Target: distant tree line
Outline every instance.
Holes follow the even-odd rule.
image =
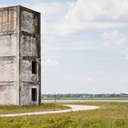
[[[117,98],[124,97],[128,97],[128,94],[124,93],[119,93],[121,94],[42,94],[42,97],[45,98],[55,98],[53,97],[60,98]]]

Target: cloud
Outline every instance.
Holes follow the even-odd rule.
[[[85,23],[78,22],[78,23],[74,21],[71,22],[70,20],[70,22],[66,21],[62,20],[64,21],[57,22],[59,23],[54,24],[54,29],[56,34],[62,36],[66,36],[74,33],[79,32],[82,30],[87,30],[91,29],[89,30],[98,29],[106,29],[115,28],[119,28],[128,26],[128,25],[123,23],[119,23],[103,22],[94,22],[96,21],[92,22],[93,21],[89,22],[83,22]]]
[[[51,17],[53,13],[54,17],[55,15],[60,13],[60,9],[61,11],[66,9],[65,8],[65,7],[62,3],[58,2],[54,2],[46,3],[41,2],[37,4],[33,4],[28,7],[31,8],[42,13],[44,15],[48,16],[48,14],[52,14],[49,16]]]
[[[86,42],[74,42],[76,41],[72,42],[74,41],[67,43],[68,44],[64,44],[64,42],[60,43],[63,45],[59,45],[57,40],[55,41],[58,43],[54,43],[55,45],[46,44],[43,46],[44,52],[57,51],[61,51],[59,52],[64,51],[72,51],[70,50],[75,51],[81,51],[94,50],[98,48],[101,48],[103,46],[101,44],[97,45],[90,44],[86,44]],[[73,42],[73,45],[72,43]]]
[[[58,65],[60,63],[58,61],[54,59],[49,59],[49,58],[45,60],[41,63],[45,66],[48,67],[54,67]]]
[[[77,41],[73,38],[70,40],[66,40],[66,41],[62,39],[61,43],[59,42],[61,41],[56,38],[52,38],[52,40],[50,39],[49,41],[53,43],[47,43],[43,45],[44,50],[45,52],[48,51],[65,51],[69,50],[70,52],[70,50],[75,51],[84,51],[93,50],[110,47],[124,46],[128,44],[128,39],[127,35],[123,33],[118,30],[114,30],[112,31],[104,31],[100,34],[102,35],[96,36],[98,37],[90,40],[92,41],[88,40],[90,41],[84,39],[80,39]]]
[[[120,45],[122,45],[126,44],[128,40],[127,36],[121,33],[117,30],[115,30],[111,32],[103,32],[103,34],[101,36],[104,42],[104,46]]]
[[[40,3],[29,5],[29,8],[33,8],[32,9],[37,11],[41,13],[41,19],[42,23],[41,21],[42,26],[42,30],[43,34],[52,32],[52,25],[65,14],[62,13],[65,13],[66,8],[67,10],[66,4],[62,4],[61,2],[49,2],[51,3],[47,2],[49,3],[45,2],[47,3],[40,2]]]
[[[124,58],[127,63],[128,61],[128,47],[127,47],[124,52]]]
[[[74,2],[51,2],[45,3],[41,2],[37,4],[33,4],[29,7],[37,11],[41,12],[42,16],[42,29],[41,27],[42,33],[43,51],[47,51],[76,50],[91,50],[95,49],[109,46],[117,44],[119,45],[125,43],[127,38],[119,33],[116,29],[126,27],[128,24],[125,22],[127,18],[127,14],[128,8],[126,8],[128,4],[128,0],[119,0],[117,3],[116,0],[78,0]],[[105,31],[111,28],[115,28],[115,31],[111,32],[104,32],[102,35],[101,39],[99,39],[99,43],[94,45],[94,44],[87,42],[85,38],[85,40],[78,39],[80,40],[76,41],[69,35],[84,30],[94,31],[92,30],[94,29],[99,29]],[[64,41],[65,37],[60,40],[58,40],[59,35],[64,36],[68,36],[69,37],[73,39],[69,40]],[[103,43],[100,40],[102,39]]]
[[[118,28],[122,28],[128,26],[127,22],[128,2],[127,0],[118,0],[118,2],[115,0],[78,0],[74,2],[51,2],[45,3],[41,2],[37,4],[33,4],[29,6],[31,8],[42,13],[42,30],[43,38],[42,42],[43,42],[42,48],[45,53],[52,51],[73,50],[79,50],[83,51],[88,50],[94,50],[100,48],[108,47],[118,45],[116,46],[126,44],[128,39],[125,35],[121,34],[118,30]],[[77,41],[72,37],[70,37],[70,34],[76,33],[81,31],[82,30],[87,30],[92,31],[95,29],[104,31],[99,39],[97,38],[99,42],[94,44],[92,40],[88,40],[79,38]],[[65,37],[62,37],[61,40],[57,38],[61,35],[62,36],[67,36],[73,39],[68,40],[64,40]],[[109,31],[107,30],[112,28],[116,28],[115,29],[114,31]]]
[[[81,85],[83,86],[81,87],[89,86],[87,85],[92,85],[93,86],[95,84],[96,80],[97,79],[91,76],[88,76],[84,77],[86,76],[76,75],[70,74],[66,74],[64,77],[65,81],[68,81],[69,83],[69,81],[73,83],[71,84],[77,83]]]
[[[128,5],[128,1],[126,0],[118,0],[118,3],[117,0],[77,0],[76,2],[70,3],[70,5],[68,11],[65,15],[64,18],[60,19],[61,20],[55,23],[57,24],[54,24],[54,27],[56,34],[61,35],[66,35],[81,31],[81,30],[90,29],[95,29],[99,28],[100,29],[119,28],[128,26],[127,22],[126,22],[128,18],[127,19]]]

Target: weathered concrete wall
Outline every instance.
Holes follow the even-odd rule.
[[[26,82],[23,82],[21,88],[21,92],[22,96],[20,101],[21,105],[26,105],[35,104],[39,104],[39,85],[34,84]],[[36,101],[32,101],[32,91],[31,90],[32,88],[36,88],[37,90],[37,96],[38,94],[37,99]]]
[[[15,6],[17,7],[0,8],[0,104],[4,104],[9,105],[11,104],[18,105],[40,104],[41,87],[41,85],[40,78],[41,80],[40,59],[40,13],[31,10],[20,6]],[[37,90],[37,99],[36,101],[32,101],[32,88],[36,88]],[[32,72],[32,61],[33,61],[37,62],[36,67],[37,72],[34,74]]]
[[[21,66],[22,64],[22,68],[21,79],[22,81],[29,82],[38,83],[39,82],[39,78],[38,71],[39,73],[38,67],[38,63],[37,66],[37,74],[32,74],[32,60],[23,60]]]
[[[9,8],[1,8],[0,11],[0,34],[14,32],[16,29],[16,11],[17,11],[16,7],[11,7]]]
[[[21,84],[20,82],[21,90],[20,95],[21,99],[20,101],[21,105],[35,104],[39,104],[40,103],[41,87],[40,78],[41,80],[40,71],[41,73],[40,66],[40,14],[31,10],[26,9],[22,8],[21,11],[21,33],[20,40],[21,38],[20,45],[20,65],[21,69],[20,78]],[[32,88],[36,88],[37,90],[37,99],[36,101],[32,101]],[[32,61],[34,61],[37,63],[36,66],[36,70],[37,70],[36,74],[33,74],[32,71]]]
[[[0,38],[0,57],[5,56],[16,56],[17,51],[16,50],[17,44],[16,35],[1,35]]]
[[[37,39],[34,37],[26,35],[22,35],[21,38],[21,45],[22,43],[21,48],[21,56],[30,56],[37,57],[38,56],[38,52],[37,49],[38,51],[37,46],[36,42],[37,44]]]
[[[7,8],[1,8],[0,11],[0,104],[4,105],[4,104],[8,105],[13,104],[13,105],[17,105],[19,104],[19,100],[18,81],[18,64],[17,66],[18,60],[18,49],[17,51],[18,43],[17,41],[18,39],[17,28],[18,30],[17,24],[18,26],[17,19],[18,16],[17,11],[17,7],[11,7]]]
[[[16,70],[17,67],[16,60],[10,57],[10,59],[8,58],[2,58],[4,59],[0,58],[0,82],[8,82],[12,81],[12,82],[16,81],[17,76],[16,78],[17,72],[16,74],[17,68]]]
[[[17,89],[15,85],[15,82],[14,84],[8,83],[9,84],[5,83],[7,84],[4,83],[2,84],[0,84],[0,105],[13,105],[11,104],[16,105],[17,105]]]
[[[30,33],[34,33],[34,20],[33,13],[32,12],[24,11],[24,9],[21,13],[21,31],[27,32]]]

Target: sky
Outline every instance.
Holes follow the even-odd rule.
[[[42,35],[41,33],[42,61],[42,93],[44,94],[50,93],[54,94],[61,93],[128,93],[128,28],[128,0],[63,0],[12,0],[0,0],[0,7],[15,5],[22,5],[26,7],[30,8],[41,13],[41,18],[42,20],[41,25]]]

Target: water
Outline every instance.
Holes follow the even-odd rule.
[[[128,103],[128,100],[43,100],[40,102],[45,103],[56,103],[54,102],[61,103],[66,103],[79,102],[117,102],[124,103]]]

